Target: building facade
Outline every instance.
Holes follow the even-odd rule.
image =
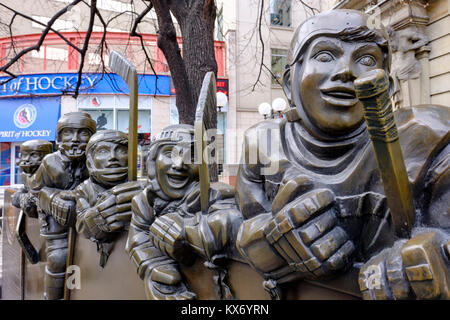
[[[353,9],[363,11],[370,15],[374,24],[381,23],[388,28],[393,55],[391,75],[394,88],[392,102],[395,109],[412,105],[430,104],[450,105],[450,0],[350,0],[306,1],[270,0],[264,2],[263,12],[259,11],[261,1],[223,1],[224,20],[222,26],[227,49],[227,73],[229,80],[229,95],[228,128],[230,133],[227,142],[226,154],[228,181],[233,184],[240,158],[243,131],[263,118],[258,112],[258,106],[264,102],[271,103],[277,98],[285,98],[280,82],[282,78],[287,50],[296,27],[310,16],[326,10],[339,9]],[[262,22],[259,27],[259,16]]]
[[[161,50],[157,46],[157,25],[155,13],[150,12],[139,26],[147,53],[150,57],[158,79],[152,74],[138,37],[129,37],[132,20],[132,12],[143,12],[144,4],[136,2],[133,8],[128,1],[97,1],[102,17],[108,21],[107,38],[108,50],[99,48],[99,44],[103,36],[103,27],[97,19],[92,33],[79,96],[76,100],[71,95],[78,77],[79,55],[55,33],[49,33],[39,51],[31,51],[10,69],[20,77],[0,86],[0,105],[11,113],[24,105],[20,99],[30,98],[26,102],[36,107],[41,117],[45,114],[48,120],[51,113],[55,122],[63,113],[84,109],[96,120],[99,129],[117,129],[127,132],[128,110],[127,88],[121,80],[109,74],[103,75],[102,58],[107,65],[109,50],[116,50],[124,54],[137,68],[140,75],[139,95],[139,129],[141,145],[167,125],[177,123],[176,96],[170,82],[170,73]],[[258,112],[258,106],[263,102],[271,102],[276,98],[285,96],[280,84],[289,43],[296,27],[311,15],[328,8],[328,1],[306,1],[276,0],[265,1],[261,12],[259,1],[228,1],[218,0],[215,49],[218,68],[217,86],[228,98],[225,104],[218,109],[218,136],[219,162],[225,164],[222,179],[233,184],[240,155],[243,131],[263,118]],[[25,0],[20,11],[31,17],[33,21],[17,16],[12,27],[13,40],[7,28],[0,31],[0,65],[4,65],[17,52],[38,42],[42,31],[53,14],[68,4],[69,0],[54,0],[42,1],[37,9],[32,0]],[[20,183],[20,176],[14,160],[19,157],[20,143],[31,137],[24,133],[14,133],[18,138],[11,137],[12,129],[5,125],[0,131],[2,177],[0,182],[2,186]],[[89,12],[88,6],[77,6],[55,21],[54,28],[73,43],[81,47],[85,34]],[[7,25],[14,13],[3,11],[0,20]],[[49,129],[40,127],[36,123],[27,130],[36,132]],[[14,0],[6,0],[5,5],[15,8]],[[54,142],[54,131],[51,136],[41,137]],[[56,127],[54,123],[46,121],[46,127]]]
[[[219,3],[219,12],[222,11],[223,19],[218,26],[218,32],[222,35],[225,42],[227,51],[226,56],[227,76],[229,80],[229,103],[227,117],[227,135],[225,139],[226,145],[224,181],[234,184],[241,153],[244,130],[265,118],[257,112],[259,105],[263,103],[271,104],[277,98],[281,98],[287,103],[281,84],[287,54],[294,31],[301,23],[311,16],[332,7],[330,1],[316,0],[303,1],[287,0],[247,1],[232,0]],[[265,4],[261,12],[261,3]]]
[[[97,1],[97,6],[108,25],[105,42],[107,46],[101,46],[104,28],[100,20],[96,19],[86,55],[78,98],[73,96],[79,75],[80,56],[72,46],[63,39],[81,48],[85,39],[89,14],[89,7],[82,4],[74,7],[55,21],[53,27],[59,34],[51,32],[47,35],[39,50],[30,51],[8,70],[18,77],[3,84],[8,77],[5,73],[0,77],[0,111],[5,116],[0,119],[0,188],[21,183],[19,171],[16,161],[19,156],[21,142],[33,139],[55,140],[56,123],[60,116],[66,113],[79,110],[87,111],[97,123],[97,130],[108,129],[116,129],[124,132],[128,131],[129,106],[128,89],[126,85],[117,75],[104,72],[109,60],[109,54],[112,50],[119,51],[135,65],[138,72],[139,90],[138,123],[139,145],[140,149],[149,143],[151,136],[158,134],[161,129],[170,124],[178,123],[178,113],[176,107],[176,95],[171,79],[167,63],[162,52],[157,46],[157,26],[155,13],[149,13],[140,24],[139,28],[145,48],[145,54],[139,38],[128,36],[136,13],[141,13],[146,7],[141,1],[132,6],[129,1]],[[34,1],[24,0],[19,8],[14,0],[1,1],[7,6],[18,10],[33,19],[26,19],[20,16],[15,16],[10,36],[9,28],[0,28],[0,67],[4,65],[21,50],[32,46],[39,42],[43,29],[52,16],[72,1],[54,0],[40,1],[38,7]],[[217,89],[227,94],[228,80],[225,73],[225,42],[216,40],[214,44],[218,69]],[[0,22],[4,25],[9,25],[14,13],[2,8],[0,12]],[[146,53],[152,63],[152,69],[146,58]],[[181,37],[178,37],[179,46],[182,46]]]

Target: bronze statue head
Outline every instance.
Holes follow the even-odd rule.
[[[52,153],[52,143],[48,141],[42,140],[30,140],[23,143],[20,148],[20,155],[19,166],[23,172],[29,175],[33,174],[38,168],[46,154]]]
[[[199,173],[199,166],[193,163],[192,157],[193,153],[194,133],[194,129],[192,125],[180,124],[169,126],[162,130],[150,145],[147,166],[149,179],[153,189],[161,197],[167,199],[179,199],[183,197],[193,181],[197,181]]]
[[[86,164],[90,175],[92,179],[103,186],[110,187],[126,181],[128,172],[128,135],[122,132],[115,130],[102,130],[102,131],[95,133],[90,139],[86,147]]]
[[[71,160],[78,160],[84,157],[86,146],[90,138],[96,131],[96,123],[87,112],[72,112],[64,115],[58,120],[57,127],[57,140],[58,148],[65,156]]]
[[[356,96],[353,81],[367,71],[383,67],[389,74],[391,57],[388,41],[388,36],[383,26],[377,28],[371,22],[368,15],[354,10],[333,10],[321,13],[307,20],[297,28],[290,46],[287,64],[283,79],[284,90],[290,101],[291,105],[295,106],[307,130],[319,138],[330,140],[354,136],[364,130],[362,105]]]

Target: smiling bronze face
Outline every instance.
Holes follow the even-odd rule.
[[[184,156],[190,152],[187,147],[182,145],[167,144],[160,147],[156,159],[156,168],[157,178],[162,192],[172,199],[179,199],[183,197],[192,182],[198,179],[199,169],[198,165],[190,164]]]
[[[381,49],[373,42],[348,42],[335,38],[323,36],[315,39],[304,54],[302,61],[297,62],[298,81],[299,91],[303,108],[310,121],[321,130],[330,134],[341,134],[349,132],[359,127],[363,121],[363,114],[362,105],[356,97],[353,81],[367,71],[383,67],[383,55]]]
[[[286,68],[283,77],[283,88],[291,106],[290,117],[292,121],[301,120],[302,126],[314,137],[324,141],[341,141],[358,136],[365,131],[361,104],[357,101],[352,82],[363,73],[378,68],[384,69],[388,75],[390,71],[391,57],[388,34],[382,25],[373,27],[370,16],[355,10],[330,10],[314,16],[302,23],[296,30],[288,51]]]

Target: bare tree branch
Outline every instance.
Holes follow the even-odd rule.
[[[99,45],[100,51],[99,55],[100,55],[102,67],[102,70],[106,70],[105,62],[103,57],[104,49],[108,50],[107,49],[106,37],[107,33],[107,28],[109,21],[107,24],[104,20],[101,14],[98,9],[99,8],[95,8],[95,13],[99,19],[103,26],[103,31],[102,38]],[[102,75],[100,79],[102,79],[104,74],[102,71]]]
[[[50,30],[55,21],[62,15],[68,11],[68,10],[70,8],[83,0],[75,0],[69,5],[65,7],[56,13],[48,22],[46,27],[42,33],[40,38],[36,44],[36,45],[26,48],[21,51],[14,57],[2,67],[0,68],[0,72],[5,72],[17,61],[23,56],[29,52],[35,50],[39,50]],[[11,10],[15,13],[13,19],[17,15],[26,16],[16,12],[12,9],[0,3],[4,7]],[[35,19],[29,18],[31,21]]]
[[[252,88],[252,91],[254,91],[257,84],[260,82],[260,78],[262,73],[262,69],[264,65],[264,50],[265,52],[264,42],[262,38],[262,34],[261,30],[262,24],[262,19],[264,7],[264,0],[261,0],[260,5],[260,14],[258,20],[258,30],[259,38],[262,48],[261,57],[261,61],[257,78]]]
[[[142,50],[143,50],[146,57],[146,59],[150,66],[152,70],[154,75],[156,76],[155,87],[157,86],[156,82],[157,84],[158,77],[155,70],[150,58],[145,47],[142,35],[141,34],[136,32],[137,28],[139,24],[143,19],[151,10],[153,8],[153,4],[151,2],[144,11],[138,16],[134,22],[134,23],[130,32],[130,36],[135,36],[139,37]],[[155,92],[156,94],[156,89]]]
[[[298,1],[305,7],[306,7],[311,10],[312,14],[312,15],[316,15],[315,14],[320,12],[319,9],[315,8],[311,6],[304,2],[306,1],[302,0],[296,0]]]
[[[256,90],[255,89],[258,83],[263,83],[260,79],[262,74],[262,70],[265,69],[268,71],[272,78],[273,79],[277,82],[277,84],[281,86],[280,82],[276,76],[272,71],[264,62],[264,57],[265,49],[264,42],[262,36],[262,21],[264,6],[264,0],[261,0],[260,5],[260,13],[257,22],[259,41],[261,45],[262,49],[261,54],[261,61],[259,67],[259,71],[258,76],[253,85],[252,86],[252,92]]]
[[[81,77],[85,59],[89,44],[89,42],[92,32],[96,14],[97,10],[97,0],[91,0],[90,9],[90,18],[88,28],[86,35],[80,55],[81,56],[79,68],[78,73],[78,77],[76,86],[74,94],[74,97],[77,97],[79,92],[79,88],[81,84],[82,78],[83,77]]]
[[[47,27],[48,25],[37,20],[13,9],[1,3],[0,4],[0,5],[4,7],[13,12],[14,12],[14,17],[11,19],[10,26],[12,26],[12,23],[15,16],[20,16],[26,19],[36,23],[42,26]],[[65,37],[58,31],[50,27],[49,31],[51,31],[58,35],[58,36],[70,46],[79,52],[80,52],[80,49],[76,46],[69,40]],[[73,6],[73,4],[72,4],[65,8],[67,8]],[[77,1],[81,3],[81,0]]]
[[[141,0],[147,4],[140,14],[135,12],[135,2],[131,0],[132,8],[132,20],[128,40],[129,44],[134,45],[134,40],[130,37],[138,37],[140,46],[145,56],[144,70],[148,64],[158,80],[151,54],[146,46],[144,34],[141,34],[138,28],[151,10],[155,8],[158,25],[157,46],[161,49],[169,66],[172,80],[177,91],[177,105],[182,123],[193,123],[194,115],[192,111],[195,106],[205,72],[213,70],[217,75],[217,64],[215,59],[213,31],[216,14],[215,0],[181,0],[173,1],[151,0]],[[74,0],[51,17],[47,24],[7,6],[0,4],[14,14],[8,26],[12,43],[9,47],[14,50],[14,57],[8,61],[0,70],[10,76],[8,82],[16,76],[10,67],[20,61],[24,55],[34,50],[39,50],[45,41],[49,32],[53,32],[69,46],[70,54],[76,53],[78,78],[76,86],[64,90],[66,94],[70,94],[77,98],[82,82],[82,73],[87,70],[86,60],[90,65],[89,54],[92,49],[92,41],[99,41],[98,46],[95,50],[95,59],[99,53],[100,58],[96,64],[102,71],[102,78],[107,68],[104,56],[109,49],[107,38],[110,23],[127,12],[120,12],[111,18],[105,19],[105,15],[97,6],[98,1]],[[87,31],[82,33],[78,30],[77,42],[71,42],[65,33],[54,29],[54,23],[65,13],[81,2],[90,8],[89,26]],[[17,47],[24,44],[16,42],[13,33],[13,25],[19,16],[45,27],[36,44],[16,51]],[[178,41],[175,23],[172,19],[171,13],[179,19],[178,24],[182,32],[183,48],[188,48],[183,58]],[[93,36],[94,23],[97,18],[103,27],[101,39]],[[183,29],[188,35],[183,36]]]

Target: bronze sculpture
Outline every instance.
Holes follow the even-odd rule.
[[[43,159],[47,154],[52,153],[52,143],[44,140],[31,140],[25,142],[21,145],[19,166],[22,171],[22,180],[24,187],[15,193],[12,199],[13,205],[23,210],[24,213],[29,217],[36,218],[38,217],[36,205],[36,200],[33,195],[28,192],[30,188],[29,184],[31,177],[36,171],[40,165]]]
[[[68,229],[75,221],[75,207],[73,203],[73,197],[68,190],[72,190],[89,176],[85,162],[85,152],[86,146],[91,136],[96,130],[96,123],[87,112],[72,112],[62,116],[57,123],[57,139],[58,151],[48,155],[44,159],[30,182],[30,191],[38,198],[39,204],[40,234],[46,241],[45,293],[45,298],[51,300],[63,298],[68,240]]]
[[[119,233],[127,228],[131,219],[131,200],[133,196],[143,189],[138,181],[127,182],[128,166],[128,137],[125,133],[114,130],[103,130],[93,135],[86,146],[86,164],[90,176],[73,191],[76,199],[76,209],[77,215],[76,226],[77,232],[82,233],[88,238],[95,242],[100,253],[100,266],[104,267],[111,252],[114,241]]]
[[[448,183],[448,162],[448,107],[424,106],[398,111],[395,115],[416,211],[422,219],[417,219],[409,248],[400,244],[406,240],[396,234],[365,123],[362,105],[355,90],[354,81],[371,71],[379,69],[390,70],[390,52],[387,35],[384,29],[373,29],[367,22],[367,16],[357,11],[347,10],[335,10],[316,15],[303,23],[296,31],[292,41],[283,83],[292,107],[287,114],[287,119],[265,121],[251,128],[246,132],[243,151],[244,160],[239,169],[237,181],[237,196],[240,208],[246,219],[239,232],[237,245],[244,258],[265,277],[264,285],[273,298],[280,298],[279,284],[299,279],[325,279],[342,274],[366,262],[360,273],[360,284],[364,298],[402,298],[427,297],[426,292],[433,291],[428,297],[448,298],[449,262],[443,248],[448,248],[449,234],[443,229],[448,227]],[[271,131],[279,133],[281,141],[277,147],[268,149],[261,133]],[[371,274],[366,272],[376,265],[382,269],[376,276],[383,279],[381,288],[367,283]],[[385,273],[381,261],[389,255],[383,249],[387,250],[397,259]],[[388,284],[399,284],[403,289],[402,295],[392,295]],[[427,235],[419,232],[421,226],[436,227]],[[427,276],[420,276],[421,264],[423,268],[430,271]],[[252,162],[252,150],[258,150],[257,161]],[[263,174],[268,167],[273,168],[269,174]],[[397,253],[402,249],[402,259]]]
[[[20,158],[19,165],[22,171],[22,181],[24,186],[12,196],[12,204],[16,207],[21,209],[16,229],[16,237],[30,263],[34,264],[39,261],[39,253],[34,247],[29,239],[25,230],[26,218],[24,217],[38,218],[38,211],[36,198],[33,194],[29,192],[30,188],[30,182],[33,175],[39,167],[44,157],[48,154],[52,152],[52,143],[44,140],[31,140],[23,143],[21,146]]]
[[[210,190],[210,207],[207,215],[202,215],[200,204],[200,189],[198,179],[198,164],[194,164],[191,159],[194,133],[193,127],[189,125],[174,125],[165,128],[151,144],[149,151],[147,169],[148,167],[149,186],[134,198],[132,204],[133,214],[129,232],[127,247],[131,260],[135,263],[139,276],[144,280],[147,298],[156,300],[175,299],[193,299],[197,296],[186,284],[177,264],[191,265],[197,254],[205,259],[208,267],[215,268],[218,274],[217,284],[223,297],[232,295],[226,283],[223,265],[224,261],[234,255],[234,236],[242,219],[234,204],[234,191],[232,187],[221,183],[212,183]]]
[[[112,129],[95,134],[95,124],[86,114],[76,113],[63,116],[58,124],[59,151],[46,157],[28,185],[38,199],[43,235],[47,240],[46,298],[60,298],[67,246],[67,228],[74,225],[99,246],[101,267],[105,265],[117,234],[126,231],[132,213],[126,250],[144,284],[147,299],[194,299],[199,295],[188,282],[183,270],[198,260],[213,271],[218,298],[233,298],[233,283],[226,278],[233,262],[245,262],[262,276],[264,289],[275,299],[286,298],[284,288],[299,285],[303,281],[320,281],[326,285],[339,278],[349,278],[359,286],[358,294],[367,299],[449,299],[450,220],[448,210],[449,108],[430,105],[402,109],[392,115],[389,104],[393,83],[389,77],[391,54],[386,32],[370,25],[365,14],[351,10],[336,10],[316,15],[303,23],[296,31],[291,46],[283,82],[291,107],[284,119],[267,120],[249,129],[245,134],[243,158],[238,174],[237,191],[225,184],[211,183],[206,189],[199,186],[199,163],[193,162],[194,128],[189,125],[168,126],[153,140],[148,153],[148,185],[143,191],[139,182],[127,182],[125,148],[127,136]],[[82,141],[70,142],[77,133],[83,133]],[[259,289],[247,285],[244,290],[255,292]]]
[[[393,247],[385,250],[374,257],[364,265],[360,272],[359,282],[364,298],[375,299],[402,299],[414,297],[421,299],[448,299],[450,292],[449,288],[448,251],[449,236],[439,228],[446,228],[448,222],[443,212],[438,212],[439,218],[435,222],[432,216],[436,211],[428,210],[422,203],[415,206],[421,206],[421,210],[416,214],[408,178],[400,146],[399,138],[389,97],[389,82],[383,70],[379,69],[368,72],[354,82],[357,96],[363,103],[367,126],[373,146],[390,211],[390,215],[394,229],[398,238]],[[441,163],[441,169],[445,169],[445,163],[442,167],[442,160],[448,157],[448,153],[438,148],[437,161]],[[437,173],[432,163],[428,175],[436,176],[442,181],[446,174],[441,171]],[[435,181],[431,192],[445,193],[447,189]],[[424,211],[432,219],[415,225],[416,215],[420,218]],[[430,184],[429,178],[425,178],[422,187]],[[415,226],[413,238],[408,241],[402,239],[411,239],[411,229]],[[426,229],[420,227],[431,225],[438,228]],[[376,283],[368,277],[373,277],[375,271],[377,279]],[[436,202],[442,204],[442,199]]]

